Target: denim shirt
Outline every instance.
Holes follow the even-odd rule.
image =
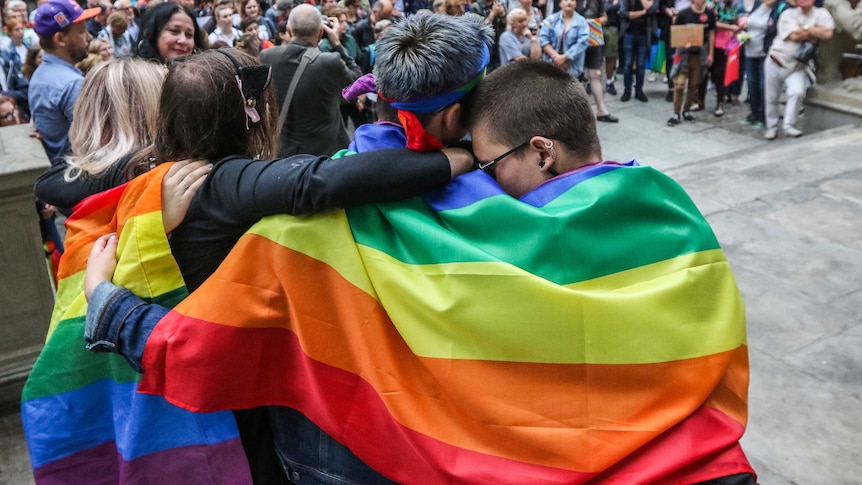
[[[45,150],[52,165],[60,162],[64,156],[71,152],[71,147],[68,134],[73,115],[74,106],[79,94],[84,78],[81,72],[72,65],[56,56],[46,52],[43,56],[43,62],[34,73],[30,82],[29,91],[30,108],[35,126],[41,136]]]
[[[16,61],[17,56],[14,54],[14,50],[4,50],[0,52],[0,76],[3,76],[5,83],[0,84],[0,90],[5,85],[5,90],[1,90],[0,93],[12,97],[15,101],[17,106],[29,116],[30,112],[28,102],[28,97],[29,81],[21,74],[19,65]]]
[[[568,71],[571,75],[578,77],[582,74],[585,57],[585,52],[588,46],[589,31],[585,18],[574,12],[572,20],[567,30],[562,17],[562,11],[559,11],[546,19],[542,24],[540,35],[540,44],[544,51],[544,46],[550,44],[556,52],[560,52],[561,38],[565,29],[565,37],[563,45],[563,52],[570,61]],[[547,61],[553,61],[548,55],[543,53],[543,59]]]
[[[87,310],[84,337],[88,350],[95,352],[108,352],[121,354],[136,372],[143,373],[142,362],[144,348],[149,337],[159,320],[169,313],[169,308],[154,304],[149,304],[124,287],[119,287],[108,281],[102,281],[94,290],[89,301]]]

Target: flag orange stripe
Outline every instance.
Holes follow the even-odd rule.
[[[141,177],[139,183],[123,185],[87,198],[75,207],[75,211],[66,221],[68,238],[65,243],[65,251],[58,273],[58,278],[62,279],[85,269],[89,253],[89,246],[99,237],[110,232],[120,233],[124,224],[117,222],[133,216],[161,210],[161,197],[160,182],[146,182],[146,178],[153,177],[159,181],[173,163],[164,163]]]

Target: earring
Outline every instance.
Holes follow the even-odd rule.
[[[539,167],[542,168],[546,165],[545,164],[544,160],[540,160],[540,162],[538,164]]]
[[[545,144],[545,148],[551,150],[553,149],[553,143],[552,141]]]

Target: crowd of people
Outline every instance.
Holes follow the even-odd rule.
[[[667,45],[668,126],[695,121],[711,82],[716,96],[715,117],[727,103],[739,103],[747,80],[751,123],[764,125],[767,139],[778,136],[780,96],[787,91],[782,133],[799,137],[795,121],[814,66],[797,52],[804,44],[831,36],[831,16],[811,0],[723,0],[712,6],[701,0],[475,0],[376,0],[275,0],[147,2],[47,0],[31,13],[21,0],[8,0],[3,7],[1,125],[31,122],[52,165],[34,187],[45,220],[54,208],[70,217],[67,253],[56,270],[60,283],[52,327],[74,321],[86,335],[87,349],[75,342],[47,345],[33,375],[51,375],[59,364],[110,365],[91,360],[97,352],[119,353],[143,379],[141,386],[188,410],[231,411],[243,460],[224,483],[306,483],[428,483],[423,474],[448,482],[504,483],[604,481],[751,484],[756,478],[738,443],[745,426],[748,375],[743,308],[732,276],[707,223],[677,185],[649,167],[603,160],[595,122],[618,123],[604,99],[616,95],[617,70],[624,77],[620,101],[648,101],[644,92],[645,64],[653,44]],[[352,239],[334,249],[377,261],[434,262],[434,270],[413,278],[439,300],[433,313],[392,265],[381,280],[369,259],[343,276],[377,300],[368,320],[391,326],[413,349],[413,332],[454,340],[437,322],[452,312],[471,316],[459,324],[498,318],[518,335],[529,333],[515,311],[500,314],[483,300],[443,290],[439,270],[506,290],[506,298],[531,294],[537,308],[565,308],[543,316],[549,332],[524,344],[557,349],[556,336],[574,340],[553,354],[476,353],[498,379],[524,379],[522,365],[561,365],[539,386],[556,399],[578,399],[577,391],[627,402],[605,415],[590,406],[549,405],[540,409],[507,393],[493,394],[501,407],[521,410],[504,419],[473,405],[469,389],[449,389],[449,376],[436,373],[396,377],[398,392],[412,397],[396,405],[375,350],[358,341],[342,342],[362,363],[339,368],[364,383],[341,389],[330,374],[310,368],[273,375],[218,353],[220,346],[178,347],[159,330],[194,334],[194,321],[218,321],[225,314],[207,302],[230,301],[237,287],[257,288],[247,294],[298,304],[290,283],[259,289],[231,269],[259,265],[268,282],[307,278],[326,288],[316,306],[335,306],[344,287],[322,273],[304,273],[246,248],[249,237],[275,227],[328,227],[336,210],[355,239],[363,230],[358,213],[370,203],[382,215],[376,231],[395,240],[373,255]],[[119,447],[102,456],[85,447],[78,453],[44,427],[46,416],[75,430],[78,419],[38,400],[24,400],[22,414],[37,480],[75,480],[101,460],[120,460],[118,480],[171,481],[178,468],[136,468]],[[279,318],[310,356],[320,342],[307,339],[319,319],[306,320],[302,309],[266,316],[241,308],[231,310],[232,326],[253,328]],[[606,323],[643,327],[647,339],[614,359],[588,350],[599,339],[616,342],[623,335],[575,336],[568,330]],[[325,392],[300,400],[284,379],[337,388],[340,397],[386,412],[363,424]],[[157,228],[141,246],[144,223],[130,223],[138,214],[97,209],[103,204],[135,208],[145,192],[158,197]],[[170,364],[206,360],[178,394],[149,380],[169,374]],[[135,289],[142,273],[148,280],[182,281],[171,304]],[[703,24],[703,40],[671,50],[671,25]],[[275,238],[288,248],[305,236],[325,256],[330,242],[300,228]],[[696,322],[710,338],[691,337],[681,351],[665,333]],[[607,227],[618,225],[653,237],[655,255],[637,259],[639,240]],[[552,267],[582,266],[581,259],[595,259],[590,277],[550,277]],[[515,278],[470,264],[500,263],[542,278]],[[248,382],[272,384],[272,394],[252,392],[238,379],[224,379],[239,369],[249,372]],[[666,371],[674,389],[644,388],[637,381]],[[626,367],[607,382],[596,382],[583,368]],[[475,222],[505,229],[502,243],[468,228]],[[213,457],[170,451],[190,460],[186,470],[212,466]],[[619,208],[620,225],[606,219],[604,205],[582,204],[585,198]],[[437,251],[433,240],[399,239],[416,230],[420,234],[445,234]],[[647,186],[654,201],[677,200],[678,204],[652,204],[632,194]],[[114,419],[139,419],[120,398]],[[352,316],[334,311],[327,324],[350,326]],[[90,392],[63,398],[90,401],[109,398]],[[588,249],[605,245],[614,240],[603,260]],[[417,355],[387,348],[413,366]],[[24,395],[37,394],[38,379],[31,377]],[[433,430],[435,418],[458,438]],[[728,68],[740,70],[734,82],[725,84]],[[535,219],[551,234],[532,233]],[[744,53],[735,64],[731,50],[741,45]],[[185,425],[177,420],[171,433],[182,435]],[[416,199],[434,210],[416,212]]]
[[[745,100],[752,108],[745,122],[765,131],[767,140],[778,137],[778,118],[783,118],[783,134],[794,137],[803,133],[795,124],[805,90],[815,79],[814,64],[797,62],[792,56],[800,46],[831,38],[835,25],[825,10],[808,1],[782,0],[559,0],[548,3],[543,0],[494,1],[478,0],[469,5],[464,1],[412,2],[381,0],[372,4],[358,0],[305,0],[321,13],[326,33],[319,46],[324,53],[333,49],[329,36],[336,37],[364,74],[372,71],[375,42],[392,22],[419,12],[437,12],[449,15],[478,14],[495,30],[489,69],[520,59],[540,58],[564,68],[582,81],[594,100],[597,121],[616,123],[620,120],[608,111],[605,95],[617,96],[616,78],[623,77],[622,101],[649,102],[644,90],[645,73],[657,47],[662,51],[653,70],[663,72],[668,84],[667,101],[673,103],[673,115],[668,121],[668,127],[696,119],[694,113],[706,109],[706,92],[711,86],[716,98],[711,114],[719,118],[728,104],[739,105],[744,83],[748,85]],[[288,15],[302,0],[279,0],[270,5],[256,1],[183,1],[166,15],[143,15],[163,0],[132,4],[125,0],[112,4],[89,0],[85,28],[92,38],[85,57],[80,50],[71,63],[84,74],[99,62],[131,56],[162,60],[207,48],[236,47],[258,57],[264,50],[290,42],[293,36],[287,24]],[[35,15],[22,0],[9,0],[2,9],[3,34],[0,38],[0,58],[3,70],[2,94],[13,98],[25,121],[31,116],[27,93],[29,79],[42,57]],[[672,25],[703,24],[705,37],[701,44],[671,48]],[[344,102],[340,108],[344,122],[350,119],[355,126],[374,121],[373,105],[363,97],[351,106]],[[184,39],[160,42],[154,35],[166,34],[184,29]],[[785,10],[808,12],[800,18],[796,13],[785,17],[784,33],[778,36],[779,18]],[[175,25],[165,28],[168,20],[181,11],[187,19]],[[781,115],[777,103],[785,91],[788,101]],[[765,113],[768,106],[774,114],[771,118]],[[771,51],[774,38],[780,39]]]

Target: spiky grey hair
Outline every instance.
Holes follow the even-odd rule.
[[[483,51],[486,46],[490,49],[493,44],[493,29],[484,25],[484,19],[478,15],[450,16],[430,14],[421,14],[409,17],[392,25],[376,45],[376,58],[374,72],[377,88],[386,98],[403,101],[419,97],[435,96],[471,78],[479,71]]]

